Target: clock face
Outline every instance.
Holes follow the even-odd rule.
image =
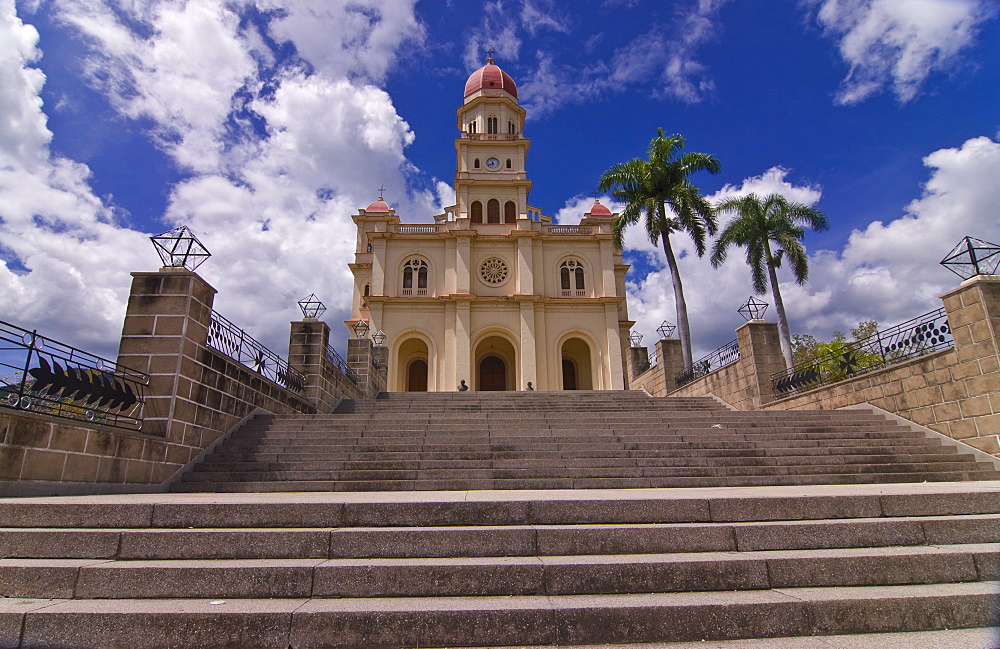
[[[500,166],[500,162],[496,157],[491,157],[486,160],[486,167],[490,170],[497,170]]]

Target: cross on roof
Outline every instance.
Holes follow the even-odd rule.
[[[493,60],[494,48],[493,50],[492,44],[488,50],[487,49],[488,58],[488,62],[492,62]]]
[[[383,200],[384,190],[384,183],[378,188],[379,194],[379,200]]]

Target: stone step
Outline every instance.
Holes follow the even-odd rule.
[[[567,463],[561,466],[469,468],[408,469],[354,469],[301,471],[291,470],[267,471],[215,471],[205,470],[185,475],[185,481],[202,481],[331,480],[410,480],[538,478],[591,478],[600,477],[623,478],[690,476],[784,475],[848,474],[853,473],[904,473],[973,471],[968,462],[939,460],[929,465],[925,462],[911,463],[902,461],[886,463],[883,459],[882,463],[768,464],[736,463],[680,467],[676,466],[614,467],[605,466],[581,467]],[[989,475],[989,479],[1000,478],[1000,473],[984,463],[977,472]]]
[[[951,461],[965,457],[956,455],[954,447],[942,447],[942,451],[949,452],[909,454],[845,455],[818,454],[808,455],[782,455],[698,456],[681,457],[672,455],[650,458],[626,457],[586,457],[559,455],[537,458],[510,459],[398,460],[327,460],[323,455],[314,460],[291,460],[284,458],[272,462],[232,461],[228,458],[210,457],[194,467],[191,476],[205,472],[383,470],[460,469],[516,468],[537,467],[549,468],[566,467],[638,467],[703,466],[773,466],[781,464],[838,464],[890,462],[921,463]]]
[[[254,648],[315,647],[365,648],[579,644],[714,640],[896,631],[904,624],[908,631],[990,626],[993,622],[996,581],[939,585],[796,588],[756,591],[632,594],[627,595],[305,599],[301,598],[216,600],[200,599],[82,599],[63,601],[47,599],[0,599],[0,617],[8,620],[1,637],[6,645],[117,649],[175,646],[201,646]]]
[[[290,526],[263,528],[245,526],[249,522],[281,523],[277,516],[299,508],[285,506],[281,511],[266,507],[251,512],[237,511],[217,522],[241,527],[212,528],[211,511],[170,511],[162,522],[173,523],[170,528],[0,528],[0,557],[23,559],[111,559],[130,560],[215,559],[393,558],[487,556],[544,556],[758,551],[1000,543],[1000,514],[971,514],[948,516],[894,517],[715,523],[668,523],[528,525],[465,525],[393,527],[358,526],[301,528]]]
[[[888,472],[884,473],[854,473],[802,475],[735,475],[672,477],[532,478],[377,480],[280,481],[180,482],[172,485],[172,491],[190,493],[218,492],[223,493],[331,492],[431,491],[621,489],[733,487],[874,484],[935,482],[991,481],[1000,479],[1000,473],[963,471],[941,472],[923,471],[919,473]]]
[[[923,547],[778,551],[706,552],[675,554],[621,554],[598,556],[567,556],[323,559],[231,559],[110,561],[71,559],[0,559],[0,582],[7,597],[63,599],[164,598],[398,597],[628,594],[819,587],[949,583],[1000,580],[1000,543]]]

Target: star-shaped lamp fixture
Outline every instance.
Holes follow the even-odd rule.
[[[659,335],[661,339],[666,339],[671,337],[673,333],[676,329],[676,325],[672,324],[667,321],[663,321],[663,322],[656,330]]]
[[[747,302],[740,307],[738,311],[746,321],[758,320],[762,319],[768,305],[768,303],[758,299],[754,296],[750,296]]]
[[[966,235],[940,263],[954,273],[966,280],[978,275],[995,275],[1000,264],[1000,246],[971,237]]]
[[[167,232],[150,237],[164,267],[183,268],[189,271],[194,271],[212,255],[190,230],[187,226],[180,226]]]
[[[310,295],[298,301],[298,305],[304,317],[308,319],[316,319],[323,314],[327,310],[324,304],[319,300],[315,294],[310,294]]]

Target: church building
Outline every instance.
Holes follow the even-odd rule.
[[[528,201],[532,185],[525,168],[530,141],[524,137],[525,110],[519,105],[516,84],[491,58],[466,81],[463,103],[457,112],[455,203],[429,223],[407,224],[380,197],[352,217],[357,226],[357,249],[351,268],[355,281],[351,320],[345,322],[350,329],[363,319],[372,332],[383,332],[388,353],[388,391],[456,391],[461,384],[471,390],[620,390],[626,387],[625,357],[630,326],[625,296],[625,265],[612,240],[612,211],[597,201],[577,225],[557,225]]]

